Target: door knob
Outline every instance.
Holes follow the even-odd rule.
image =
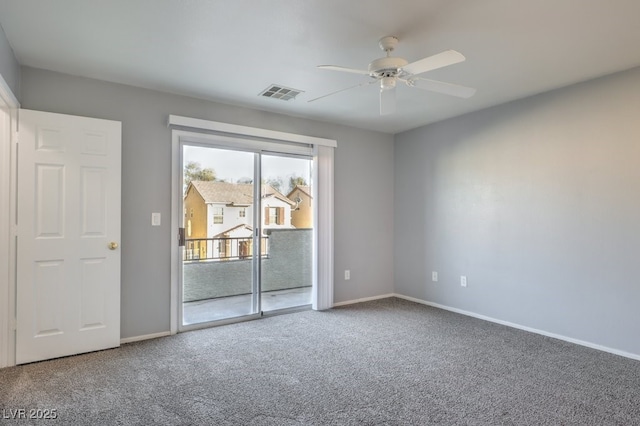
[[[109,249],[112,250],[116,250],[118,247],[118,243],[114,242],[110,242],[108,246]]]

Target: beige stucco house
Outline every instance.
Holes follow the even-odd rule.
[[[233,259],[251,255],[253,225],[253,184],[233,183],[214,181],[192,181],[187,188],[184,200],[184,225],[187,242],[187,259]],[[261,186],[262,235],[266,238],[266,231],[272,229],[293,228],[291,213],[296,204],[271,186],[266,184]]]
[[[295,205],[291,212],[291,224],[296,228],[313,228],[313,209],[312,202],[313,198],[311,194],[311,187],[304,185],[297,185],[288,193],[287,198],[295,203]]]

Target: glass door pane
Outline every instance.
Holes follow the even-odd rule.
[[[183,201],[184,218],[183,223],[185,237],[182,263],[182,325],[186,326],[256,314],[260,311],[255,278],[257,262],[254,258],[257,237],[254,238],[254,178],[258,158],[256,153],[200,146],[183,145],[184,196]]]
[[[313,240],[313,203],[311,175],[312,160],[308,158],[262,154],[261,159],[262,184],[261,191],[262,216],[261,223],[264,246],[261,261],[261,311],[266,312],[292,308],[311,304]]]

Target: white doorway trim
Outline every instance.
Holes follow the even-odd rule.
[[[228,141],[234,140],[239,144],[255,144],[266,150],[271,145],[275,146],[282,143],[286,143],[303,150],[308,150],[312,153],[314,162],[313,168],[315,183],[314,195],[318,201],[316,205],[314,235],[315,246],[312,309],[317,310],[330,309],[333,305],[333,153],[337,145],[336,140],[276,131],[185,117],[169,115],[168,126],[172,128],[172,178],[171,253],[171,334],[177,333],[180,319],[179,298],[179,278],[181,273],[179,259],[178,232],[182,216],[179,198],[182,194],[181,146],[181,138],[224,138]]]
[[[20,104],[2,76],[0,74],[0,215],[1,219],[0,224],[0,368],[15,365],[15,231],[16,217],[15,213],[16,151],[17,118]]]

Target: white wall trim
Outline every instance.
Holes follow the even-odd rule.
[[[342,306],[354,304],[366,302],[383,299],[394,297],[400,297],[393,293],[389,293],[391,294],[386,294],[375,296],[350,300],[336,303],[333,304],[333,307],[337,307]]]
[[[4,367],[9,365],[9,339],[12,334],[10,310],[10,277],[11,265],[10,258],[12,235],[11,231],[12,223],[10,219],[11,205],[11,136],[11,113],[4,100],[0,97],[0,204],[2,221],[0,223],[0,345],[0,368]]]
[[[122,338],[120,341],[120,344],[125,344],[140,341],[152,339],[169,336],[172,334],[174,334],[169,331],[164,331],[166,332],[161,332],[144,335],[130,337],[126,338]]]
[[[179,132],[172,131],[172,144],[171,148],[172,152],[171,183],[171,224],[170,228],[171,248],[170,280],[171,284],[170,289],[170,334],[176,334],[178,331],[180,318],[182,317],[180,308],[181,300],[179,293],[179,280],[182,273],[181,263],[179,262],[180,248],[178,244],[178,231],[182,217],[182,213],[180,212],[181,204],[179,198],[182,191],[182,182],[180,166],[182,162],[180,146],[180,137]]]
[[[9,86],[6,82],[4,78],[0,74],[0,98],[11,108],[17,108],[21,107],[16,97],[13,93]]]
[[[571,343],[590,348],[636,360],[640,360],[640,354],[636,354],[577,339],[554,333],[530,327],[507,321],[501,320],[480,314],[428,301],[399,294],[394,294],[393,296],[410,301],[464,315],[491,322],[533,333],[565,341]]]
[[[252,127],[219,122],[180,116],[174,115],[170,115],[168,121],[168,126],[182,127],[192,129],[205,130],[235,135],[239,135],[269,139],[290,142],[316,145],[317,146],[324,146],[337,147],[336,140],[329,139],[270,130]]]
[[[16,150],[19,103],[4,79],[0,74],[0,106],[3,110],[0,117],[3,121],[0,125],[0,215],[1,219],[0,224],[0,368],[15,365],[15,290],[15,231],[16,217],[15,213],[16,203]]]

